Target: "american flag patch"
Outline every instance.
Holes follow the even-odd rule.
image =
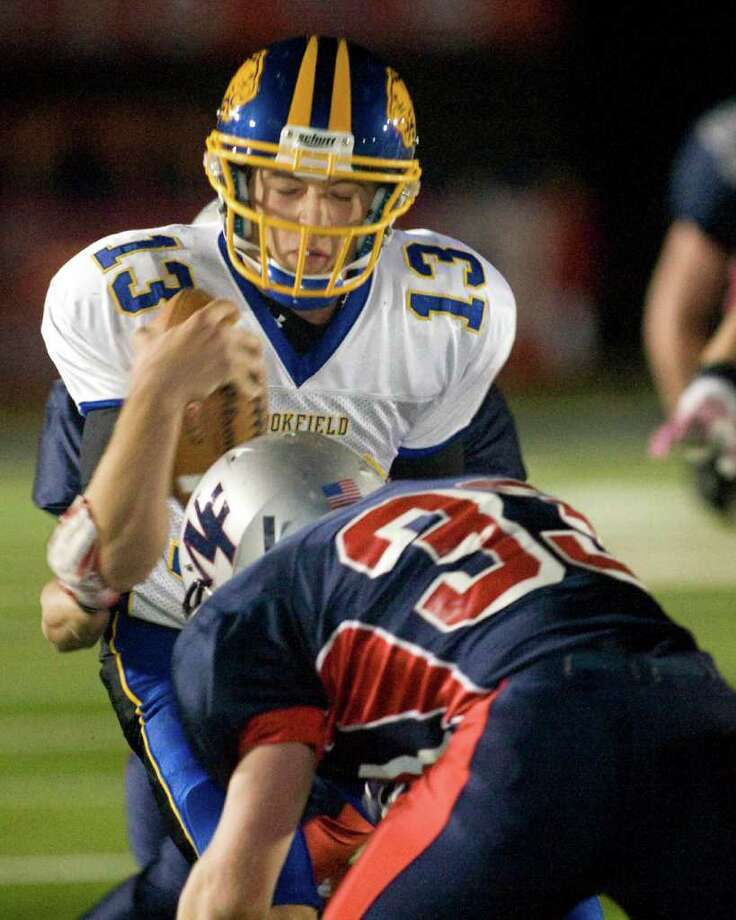
[[[322,486],[322,490],[326,498],[331,509],[335,509],[347,506],[352,504],[359,500],[362,496],[355,482],[351,479],[344,479],[333,483],[327,484]]]

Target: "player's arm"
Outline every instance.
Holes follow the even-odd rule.
[[[674,446],[683,445],[685,458],[692,464],[697,490],[709,505],[719,511],[730,510],[736,494],[736,311],[727,312],[712,335],[713,318],[722,300],[728,273],[729,256],[726,249],[691,221],[678,220],[674,223],[668,234],[651,283],[645,310],[645,342],[656,385],[670,418],[652,436],[649,449],[653,456],[666,456]]]
[[[499,476],[522,480],[527,478],[514,418],[501,391],[494,382],[488,390],[480,406],[466,428],[445,446],[431,453],[418,452],[414,454],[401,451],[390,468],[390,480],[433,478],[471,473],[481,475]]]
[[[265,375],[259,339],[231,325],[238,311],[229,301],[214,301],[178,326],[165,331],[149,327],[138,334],[136,357],[132,368],[128,396],[116,422],[110,440],[85,492],[82,507],[72,508],[72,513],[81,517],[90,548],[96,553],[95,568],[105,586],[117,592],[128,590],[147,576],[164,549],[168,531],[167,499],[170,493],[173,464],[185,407],[202,400],[219,386],[234,379],[246,396],[254,395],[263,388]],[[55,567],[51,566],[62,581],[69,584],[75,573]]]
[[[445,447],[431,453],[416,456],[399,454],[391,465],[389,477],[393,481],[401,479],[423,479],[462,475],[464,471],[464,449],[462,440],[458,438]]]
[[[84,419],[78,412],[62,381],[58,380],[53,383],[47,399],[43,426],[39,441],[33,487],[33,500],[36,506],[55,515],[63,514],[80,490],[80,454],[84,433]],[[82,610],[70,594],[64,590],[57,580],[53,579],[43,587],[40,597],[42,612],[41,629],[46,639],[61,653],[89,647],[95,644],[107,625],[109,615],[106,609],[89,614]]]
[[[726,319],[723,331],[719,331],[710,344],[709,339],[728,279],[728,251],[692,221],[680,219],[673,222],[666,236],[650,282],[645,301],[643,333],[645,349],[656,386],[665,410],[669,413],[674,410],[681,394],[702,364],[726,359],[713,356],[736,346],[736,326],[732,316]]]
[[[306,745],[295,742],[260,745],[251,749],[238,764],[229,781],[224,809],[212,842],[191,872],[179,902],[178,920],[199,920],[204,917],[238,920],[263,920],[268,917],[276,881],[307,800],[315,772],[315,753]],[[272,917],[301,916],[287,911],[300,911],[303,917],[315,917],[312,908],[282,908]]]
[[[38,443],[32,495],[33,503],[39,508],[57,516],[65,511],[80,491],[80,452],[84,434],[84,419],[79,413],[62,380],[56,380],[52,384],[46,403],[43,424]]]
[[[731,364],[736,366],[736,310],[731,309],[726,314],[715,332],[701,353],[700,360],[701,369],[720,364]]]
[[[515,421],[507,402],[498,386],[494,383],[489,389],[475,415],[462,435],[464,454],[464,473],[497,476],[521,480],[526,480],[526,469],[522,456]]]

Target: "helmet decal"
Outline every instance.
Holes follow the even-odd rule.
[[[259,91],[261,78],[263,73],[263,62],[268,50],[262,50],[251,55],[241,66],[229,84],[218,111],[218,119],[226,123],[236,116],[238,110],[256,97]]]
[[[351,101],[351,88],[350,67],[348,47],[345,39],[340,39],[336,56],[331,106],[328,126],[329,130],[339,132],[350,132],[352,124]]]
[[[413,104],[406,85],[396,71],[387,66],[387,110],[386,114],[388,119],[394,126],[402,138],[404,145],[408,150],[413,151],[416,145],[416,124]]]
[[[301,62],[292,98],[287,120],[287,124],[299,126],[309,126],[314,95],[314,89],[317,61],[318,45],[316,37],[312,36],[309,40]]]
[[[223,486],[219,482],[209,495],[204,507],[200,506],[198,498],[193,502],[193,513],[187,521],[182,537],[182,542],[186,549],[189,557],[202,575],[205,584],[209,584],[211,580],[197,557],[212,563],[219,549],[230,563],[234,559],[236,548],[225,531],[225,523],[231,511],[226,500],[222,501],[219,511],[215,512],[214,507],[223,494]],[[191,520],[196,517],[196,524]]]
[[[336,482],[326,484],[321,487],[329,506],[332,510],[350,505],[359,500],[361,496],[360,489],[354,480],[350,479],[343,479]]]
[[[186,507],[179,540],[181,573],[188,600],[188,612],[236,572],[258,559],[278,542],[327,514],[354,503],[382,486],[385,479],[372,465],[346,445],[334,438],[312,433],[301,432],[296,434],[272,434],[262,435],[227,452],[205,473],[192,494]],[[192,584],[203,585],[206,590],[193,589]]]

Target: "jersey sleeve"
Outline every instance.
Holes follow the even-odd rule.
[[[292,608],[290,581],[272,562],[273,551],[257,563],[234,577],[198,610],[176,641],[173,662],[174,680],[185,727],[199,758],[215,776],[225,783],[245,746],[297,740],[321,751],[326,727],[327,701]]]
[[[176,225],[162,228],[127,231],[100,240],[73,257],[52,279],[45,302],[42,333],[49,354],[80,412],[84,414],[93,409],[120,405],[127,394],[128,376],[133,361],[135,332],[150,323],[166,301],[183,288],[194,286],[193,252],[192,245],[194,228]]]
[[[512,291],[502,275],[485,260],[471,253],[473,260],[482,265],[485,276],[485,285],[473,292],[474,299],[483,301],[483,319],[477,331],[462,323],[456,323],[448,352],[442,357],[448,367],[446,384],[441,394],[428,404],[404,439],[398,454],[405,457],[420,456],[431,453],[443,447],[467,427],[481,406],[490,386],[506,362],[513,344],[516,328],[516,305]]]
[[[284,709],[269,710],[252,717],[246,725],[240,736],[239,743],[239,754],[243,754],[251,747],[262,745],[291,742],[300,742],[313,748],[319,755],[323,751],[326,740],[327,723],[325,711],[318,707],[297,706]]]
[[[97,407],[119,405],[126,395],[128,373],[132,360],[132,335],[138,324],[134,322],[124,323],[125,318],[116,315],[107,288],[107,279],[102,270],[95,267],[93,252],[86,249],[67,263],[51,281],[45,302],[42,331],[47,350],[71,396],[82,415]]]
[[[39,439],[32,495],[33,501],[36,506],[58,516],[67,509],[80,490],[80,455],[84,424],[84,420],[79,414],[62,381],[58,380],[53,383],[46,403],[43,424]]]
[[[492,384],[481,405],[468,426],[462,433],[462,439],[464,451],[464,472],[482,475],[501,476],[524,481],[527,475],[522,455],[514,419],[505,398],[497,385]]]
[[[698,224],[704,232],[728,249],[736,248],[736,101],[719,107],[699,120],[681,148],[674,164],[670,187],[670,204],[673,217],[692,221]]]

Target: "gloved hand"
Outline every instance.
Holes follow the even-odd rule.
[[[650,454],[655,457],[666,457],[673,447],[680,446],[684,457],[693,467],[696,487],[702,498],[714,509],[723,512],[736,509],[736,365],[718,364],[703,368],[682,393],[672,417],[652,435],[649,447]]]
[[[109,608],[119,600],[120,594],[107,585],[98,570],[97,530],[89,503],[84,495],[79,495],[59,519],[56,527],[49,540],[47,548],[47,559],[49,566],[56,576],[62,589],[73,598],[81,609],[90,615]]]

